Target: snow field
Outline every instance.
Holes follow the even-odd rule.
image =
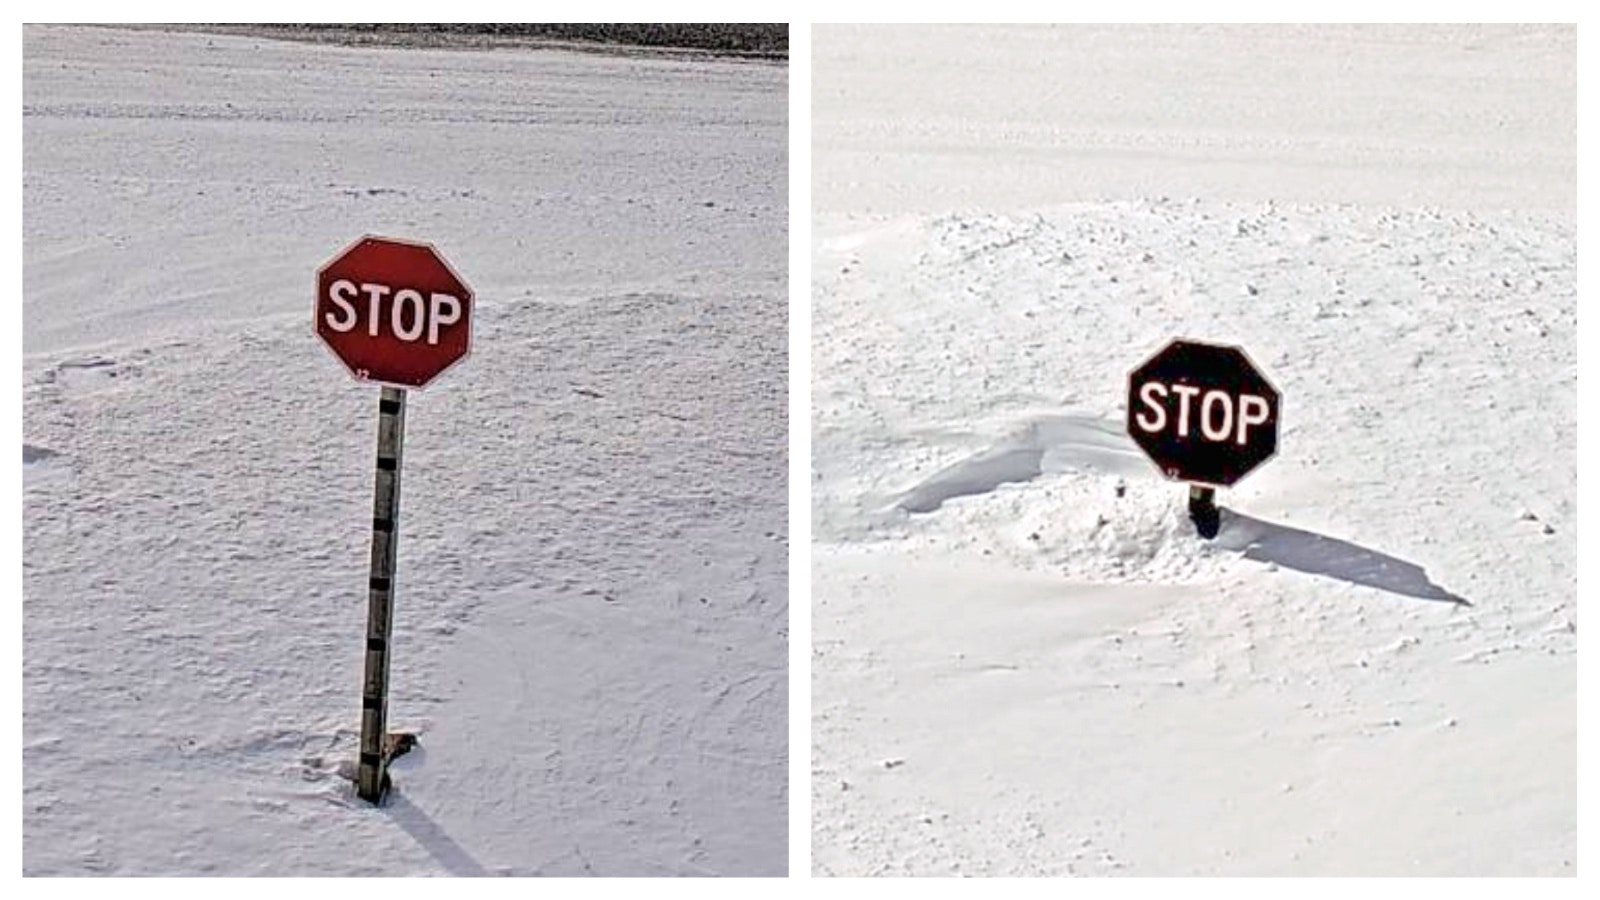
[[[888,224],[830,221],[817,268],[815,447],[814,865],[818,874],[1257,874],[1571,872],[1575,625],[1575,298],[1571,231],[1538,218],[1153,202],[1066,207],[1032,216],[959,216]],[[1220,497],[1225,530],[1213,544],[1194,538],[1182,486],[1165,481],[1122,432],[1125,372],[1174,334],[1227,339],[1249,348],[1286,398],[1279,457]],[[1517,689],[1490,691],[1492,666]]]
[[[515,875],[777,875],[787,870],[785,74],[781,65],[538,52],[372,50],[154,31],[29,27],[24,33],[23,869],[26,874]],[[354,382],[311,332],[315,268],[366,232],[432,241],[477,293],[472,355],[408,403],[389,713],[392,728],[419,731],[420,747],[396,762],[392,803],[377,809],[355,799],[345,774],[356,753],[378,389]]]
[[[1576,869],[1576,262],[1571,29],[1544,27],[828,27],[816,32],[813,243],[813,872],[822,875],[1570,874]],[[1278,456],[1217,498],[1225,513],[1217,541],[1198,541],[1186,519],[1184,486],[1164,480],[1124,434],[1127,372],[1175,336],[1243,346],[1284,398]]]

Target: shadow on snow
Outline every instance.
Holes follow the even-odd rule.
[[[1269,563],[1315,575],[1320,575],[1415,598],[1472,606],[1469,601],[1444,589],[1430,580],[1421,566],[1347,541],[1258,519],[1222,508],[1222,525],[1215,542],[1218,547],[1240,552],[1245,558]]]
[[[397,788],[391,788],[382,807],[383,811],[424,849],[451,875],[463,877],[482,877],[491,875],[472,855],[425,812],[414,804]]]

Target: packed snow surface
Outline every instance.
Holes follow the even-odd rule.
[[[778,64],[530,51],[360,49],[142,30],[30,27],[24,30],[24,442],[23,870],[31,875],[781,874],[787,870],[786,71]],[[391,727],[421,732],[419,748],[396,762],[390,803],[373,808],[349,784],[359,722],[378,389],[355,382],[310,331],[315,269],[365,232],[432,241],[477,293],[473,354],[408,403],[390,705]]]
[[[1576,247],[1573,217],[1574,38],[1571,28],[821,28],[816,31],[813,371],[813,870],[820,874],[1525,874],[1576,873]],[[1225,511],[1217,540],[1196,538],[1181,484],[1167,481],[1124,433],[1127,372],[1178,336],[1243,346],[1284,398],[1278,456],[1217,498]]]

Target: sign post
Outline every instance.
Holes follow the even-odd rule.
[[[387,789],[387,760],[385,750],[390,635],[392,631],[395,564],[397,552],[406,391],[386,386],[380,392],[369,586],[369,605],[357,784],[359,797],[376,803]]]
[[[1202,537],[1211,539],[1219,532],[1220,514],[1215,504],[1215,488],[1231,486],[1274,455],[1277,448],[1280,395],[1240,348],[1179,339],[1171,342],[1129,374],[1128,432],[1168,479],[1190,482],[1189,513]]]
[[[1189,502],[1189,515],[1199,534],[1206,539],[1215,538],[1220,526],[1220,514],[1215,504],[1215,492],[1213,488],[1191,484]]]
[[[380,384],[378,427],[362,702],[361,728],[356,784],[359,797],[377,804],[389,787],[387,767],[391,757],[411,746],[404,738],[392,741],[387,732],[387,700],[394,607],[405,411],[408,390],[419,390],[469,353],[473,293],[430,244],[367,236],[344,250],[318,272],[313,330],[359,382]]]

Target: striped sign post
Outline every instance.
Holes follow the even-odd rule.
[[[375,477],[359,755],[356,781],[358,796],[376,804],[389,787],[387,769],[390,758],[408,748],[414,737],[387,734],[387,701],[394,604],[405,408],[408,389],[419,390],[470,353],[473,292],[430,244],[369,235],[353,243],[318,271],[313,330],[357,381],[381,385]]]
[[[369,602],[357,785],[359,796],[376,804],[387,789],[387,753],[385,749],[390,638],[392,631],[404,430],[406,390],[385,386],[380,392],[370,567]]]

